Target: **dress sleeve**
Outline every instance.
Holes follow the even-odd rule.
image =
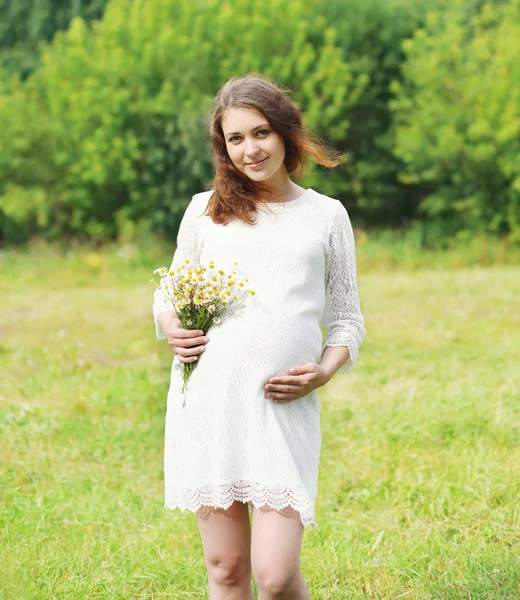
[[[197,218],[199,215],[194,196],[186,209],[180,224],[177,236],[177,245],[173,257],[170,270],[175,269],[184,263],[185,259],[189,259],[194,264],[198,264],[200,255],[200,236],[198,230]],[[160,340],[167,338],[159,324],[157,318],[159,313],[172,310],[172,304],[166,298],[159,286],[154,292],[153,313],[157,339]]]
[[[350,220],[346,209],[340,202],[338,209],[330,224],[326,262],[326,295],[325,308],[321,325],[328,331],[323,348],[330,346],[348,346],[350,355],[349,359],[338,369],[337,373],[348,373],[352,371],[362,342],[366,334],[364,318],[360,308],[356,279],[356,260],[354,236]]]

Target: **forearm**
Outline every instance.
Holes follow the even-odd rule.
[[[327,380],[328,382],[337,371],[350,357],[350,352],[348,346],[326,346],[322,354],[320,365],[324,370],[324,371]]]
[[[157,320],[160,326],[164,333],[166,333],[170,327],[180,327],[180,322],[174,310],[166,311],[160,312],[157,316]]]

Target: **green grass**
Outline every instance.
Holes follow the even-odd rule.
[[[306,529],[301,563],[313,599],[516,599],[520,597],[520,379],[518,365],[520,269],[492,243],[486,252],[456,248],[441,254],[423,253],[395,240],[370,239],[358,245],[359,287],[368,333],[353,375],[335,377],[321,390],[323,443],[315,530]],[[200,538],[193,514],[163,509],[162,461],[165,405],[172,356],[165,342],[155,340],[151,313],[153,268],[169,262],[170,245],[149,242],[100,250],[58,249],[36,244],[25,251],[4,251],[0,256],[0,480],[0,599],[118,599],[207,598],[207,583]]]

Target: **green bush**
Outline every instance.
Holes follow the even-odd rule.
[[[513,0],[505,3],[486,3],[472,19],[466,18],[463,2],[455,2],[449,10],[429,12],[425,26],[403,45],[408,58],[403,66],[403,81],[394,83],[392,88],[397,98],[390,103],[395,119],[395,153],[405,164],[399,179],[406,185],[421,185],[426,190],[419,209],[429,220],[438,224],[442,236],[466,235],[470,232],[485,231],[510,234],[511,240],[520,240],[520,1]]]
[[[23,79],[37,68],[39,62],[41,45],[51,40],[57,31],[67,29],[72,19],[79,16],[88,21],[101,17],[107,0],[47,0],[43,2],[39,0],[0,0],[0,70],[4,69],[8,73],[18,73]]]
[[[9,222],[23,223],[28,235],[40,232],[53,239],[62,235],[115,237],[122,217],[132,220],[148,219],[152,228],[175,235],[181,213],[192,193],[203,189],[212,174],[207,133],[207,118],[214,94],[230,76],[255,70],[264,73],[294,89],[294,97],[304,109],[308,126],[331,141],[345,138],[350,124],[343,113],[355,100],[364,83],[361,77],[355,78],[337,46],[334,29],[326,27],[325,19],[314,19],[298,0],[254,3],[249,0],[236,0],[231,4],[210,0],[202,4],[163,0],[149,0],[145,3],[114,0],[108,4],[103,19],[89,29],[81,19],[75,19],[68,32],[58,34],[42,58],[42,65],[25,83],[11,81],[0,97],[0,149],[10,147],[10,160],[0,160],[0,209]],[[319,174],[310,172],[306,184],[313,185]],[[273,23],[273,15],[283,14],[284,18]],[[9,240],[10,227],[2,235]]]
[[[315,6],[316,12],[323,15],[337,30],[338,42],[354,76],[364,78],[365,84],[357,101],[346,108],[346,115],[351,125],[347,135],[338,145],[339,149],[349,152],[349,160],[335,172],[337,194],[348,201],[348,205],[366,225],[396,223],[415,213],[414,199],[396,178],[402,164],[386,142],[386,136],[391,123],[391,114],[388,107],[390,81],[399,77],[400,66],[404,56],[401,46],[402,40],[411,36],[424,17],[425,3],[421,0],[408,1],[396,0],[320,0]]]
[[[207,118],[215,92],[231,76],[257,70],[290,87],[304,111],[306,125],[338,149],[349,153],[349,162],[332,171],[314,167],[302,183],[344,200],[358,224],[389,226],[416,220],[424,243],[463,231],[486,230],[518,236],[518,100],[519,0],[486,5],[480,0],[433,0],[429,4],[419,0],[318,0],[313,3],[241,0],[233,2],[172,0],[110,0],[101,21],[90,24],[78,17],[44,49],[35,72],[28,78],[12,76],[0,66],[0,241],[22,243],[34,234],[54,239],[64,236],[99,239],[114,238],[137,227],[175,236],[182,213],[192,194],[203,189],[212,175],[207,134]],[[61,13],[56,3],[46,4],[53,31],[75,9],[90,18],[105,2],[68,3]],[[7,19],[30,14],[24,1]],[[0,28],[0,44],[16,35]],[[46,26],[36,19],[35,31],[48,35]],[[35,15],[46,11],[35,3]]]
[[[413,36],[415,30],[424,24],[428,10],[434,8],[442,11],[451,5],[451,0],[365,0],[318,0],[314,5],[316,13],[323,15],[336,30],[338,42],[354,76],[364,77],[366,82],[357,101],[346,108],[345,116],[351,124],[346,138],[339,143],[339,149],[349,152],[350,160],[333,174],[336,192],[345,200],[358,221],[367,226],[387,225],[400,225],[417,217],[417,207],[423,194],[421,186],[403,185],[398,176],[404,164],[393,152],[392,119],[388,101],[392,98],[391,83],[401,78],[401,66],[405,58],[401,42]],[[482,0],[464,0],[463,11],[468,19],[478,11]]]

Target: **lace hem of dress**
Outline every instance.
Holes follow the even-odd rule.
[[[267,506],[276,510],[281,510],[289,506],[300,513],[300,518],[304,527],[310,526],[314,528],[318,527],[314,518],[314,508],[308,497],[307,493],[302,488],[297,492],[293,489],[280,486],[267,486],[246,481],[237,481],[229,483],[216,485],[211,484],[194,488],[180,490],[170,493],[166,490],[164,507],[171,509],[179,508],[183,511],[187,509],[194,513],[203,507],[221,508],[226,509],[230,507],[234,501],[241,501],[249,504],[249,510],[251,513],[251,503],[257,508]]]

